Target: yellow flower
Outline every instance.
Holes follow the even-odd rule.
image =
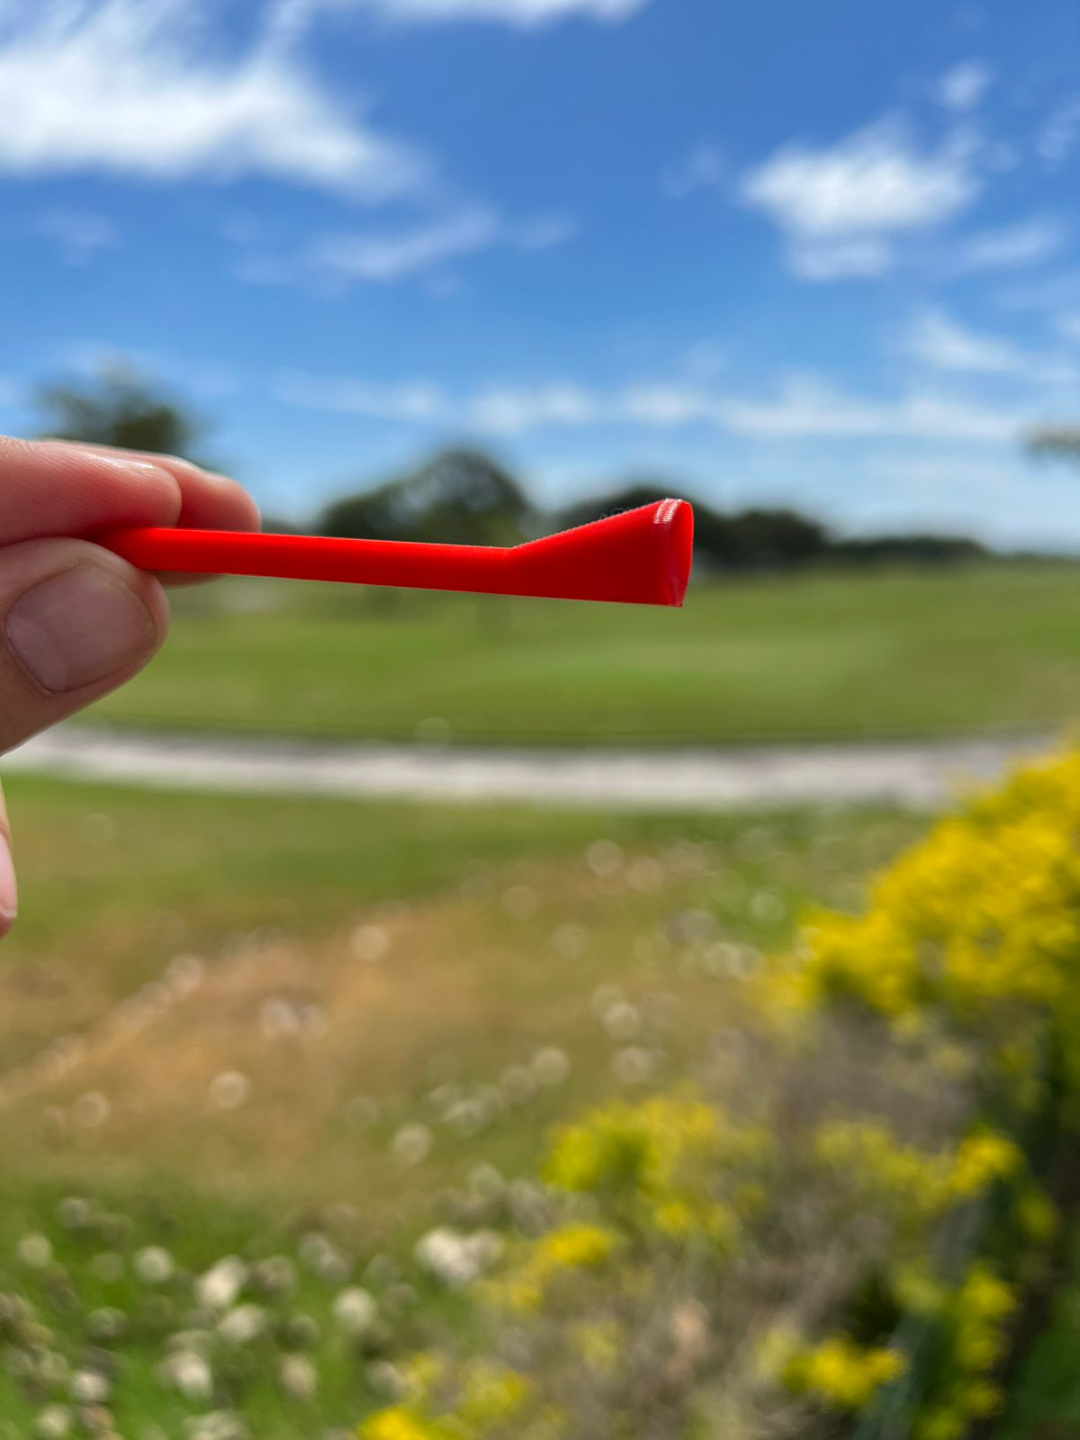
[[[789,1360],[785,1373],[786,1384],[796,1393],[812,1395],[838,1409],[856,1411],[865,1407],[879,1387],[905,1372],[906,1358],[897,1350],[859,1346],[844,1335],[833,1335],[814,1348],[805,1351]]]

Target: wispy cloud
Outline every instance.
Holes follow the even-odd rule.
[[[962,374],[1009,376],[1022,385],[1044,390],[1069,390],[1080,385],[1080,366],[1067,355],[1028,350],[1003,337],[971,329],[940,310],[928,309],[918,315],[902,337],[902,348],[918,363],[936,371]]]
[[[117,248],[121,242],[119,229],[109,217],[91,212],[60,209],[45,211],[38,219],[37,228],[39,233],[56,244],[65,262],[75,266],[84,265],[102,251]]]
[[[605,391],[564,379],[530,386],[481,387],[467,393],[452,393],[435,383],[423,380],[387,385],[360,378],[326,377],[294,372],[280,378],[274,393],[280,402],[315,409],[507,436],[543,429],[624,426],[670,431],[700,426],[740,437],[783,440],[815,437],[834,440],[883,439],[916,441],[945,440],[976,444],[1013,443],[1031,413],[917,389],[887,398],[871,398],[840,390],[813,376],[791,377],[771,396],[753,397],[718,391],[691,381],[650,381]]]
[[[892,249],[884,240],[877,238],[843,238],[835,240],[800,241],[791,245],[788,255],[789,265],[794,274],[803,279],[822,282],[853,278],[874,278],[891,269],[894,262]]]
[[[645,7],[649,0],[280,0],[276,13],[276,25],[281,32],[294,35],[321,11],[362,10],[387,21],[404,24],[427,24],[457,22],[485,22],[505,24],[522,29],[533,29],[575,17],[612,23],[627,19]]]
[[[724,177],[726,166],[724,155],[717,146],[707,143],[700,143],[678,160],[669,165],[661,174],[661,188],[672,199],[683,199],[700,190],[716,188]]]
[[[1080,144],[1080,93],[1073,93],[1058,102],[1049,113],[1036,139],[1036,147],[1039,157],[1048,168],[1054,170],[1060,168],[1071,156]]]
[[[926,310],[916,317],[905,335],[903,347],[918,362],[936,370],[967,373],[1000,374],[1014,374],[1023,370],[1027,363],[1026,354],[1002,338],[972,331],[939,310]]]
[[[528,254],[547,250],[569,242],[577,232],[577,226],[569,217],[558,215],[530,217],[520,221],[507,220],[492,207],[476,206],[399,230],[373,230],[342,232],[316,237],[293,256],[284,257],[255,253],[245,255],[235,274],[252,283],[331,283],[336,286],[354,282],[389,284],[438,271],[450,263],[500,248]]]
[[[107,171],[162,180],[199,176],[221,181],[252,174],[267,175],[376,200],[398,194],[420,183],[424,162],[409,146],[379,134],[324,91],[290,54],[257,42],[245,53],[227,57],[214,51],[200,22],[202,6],[171,0],[40,0],[35,4],[0,9],[0,88],[5,112],[0,134],[0,173],[19,175]]]
[[[934,88],[934,93],[940,104],[951,111],[959,113],[969,112],[977,107],[994,80],[994,72],[986,62],[980,59],[969,59],[958,64],[940,76]]]
[[[1048,259],[1063,248],[1067,237],[1064,226],[1052,217],[1034,218],[994,230],[989,230],[972,235],[960,245],[957,255],[957,268],[968,270],[1019,269]]]
[[[958,215],[973,201],[981,186],[973,164],[973,147],[968,137],[956,135],[934,150],[920,149],[900,122],[885,121],[863,129],[831,146],[816,148],[800,143],[786,145],[744,176],[740,189],[744,203],[767,214],[788,238],[792,267],[807,279],[883,273],[893,258],[888,238],[901,233],[929,230]]]

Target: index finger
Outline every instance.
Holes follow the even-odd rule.
[[[249,493],[232,478],[209,471],[181,457],[142,451],[130,451],[108,446],[79,442],[58,441],[53,443],[65,445],[72,449],[109,458],[130,459],[154,465],[172,476],[180,487],[181,507],[177,524],[190,528],[240,530],[257,530],[261,524],[258,506]]]

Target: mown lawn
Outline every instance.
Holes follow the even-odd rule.
[[[737,1042],[742,985],[763,951],[786,943],[806,902],[855,903],[860,879],[921,829],[919,816],[853,811],[680,818],[167,795],[16,777],[9,787],[23,882],[23,917],[0,962],[0,1263],[0,1437],[28,1436],[44,1410],[71,1405],[71,1373],[104,1373],[117,1435],[216,1440],[234,1430],[200,1429],[196,1416],[224,1408],[262,1440],[347,1429],[378,1393],[379,1366],[424,1344],[433,1319],[454,1302],[415,1269],[412,1242],[480,1182],[530,1173],[549,1125],[601,1096],[678,1082],[690,1053]],[[198,1300],[197,1276],[228,1255],[251,1263],[284,1256],[291,1288],[268,1294],[253,1270],[238,1303],[259,1305],[267,1329],[235,1349]],[[206,1349],[215,1374],[212,1395],[185,1396],[161,1377],[160,1364],[177,1345]],[[349,1339],[334,1311],[343,1289],[359,1283],[374,1294],[379,1324],[361,1340]],[[317,1390],[307,1400],[288,1390],[281,1366],[293,1354],[306,1356]],[[145,1246],[165,1247],[176,1269],[167,1281],[144,1278]]]
[[[142,677],[97,708],[99,719],[138,726],[203,727],[310,735],[558,744],[632,742],[685,744],[934,733],[995,727],[1044,728],[1067,723],[1080,713],[1080,565],[1000,562],[942,570],[827,573],[692,586],[684,611],[430,595],[235,581],[178,597],[176,627],[165,651]]]

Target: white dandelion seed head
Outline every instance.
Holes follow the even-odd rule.
[[[279,1364],[279,1381],[281,1388],[288,1398],[299,1403],[306,1403],[314,1397],[318,1388],[318,1375],[315,1365],[308,1356],[301,1354],[286,1354],[281,1357]]]
[[[391,1151],[396,1163],[406,1167],[413,1167],[423,1162],[430,1153],[433,1141],[432,1133],[428,1127],[420,1124],[410,1124],[399,1129],[392,1140]]]
[[[170,1252],[162,1246],[148,1246],[139,1250],[134,1257],[134,1269],[137,1276],[144,1284],[159,1285],[167,1283],[175,1273],[175,1263]]]
[[[208,1088],[208,1097],[212,1108],[229,1111],[239,1108],[246,1102],[250,1095],[251,1083],[248,1077],[239,1071],[231,1070],[219,1074],[213,1078]]]
[[[30,1269],[40,1270],[46,1268],[51,1264],[53,1256],[53,1247],[47,1236],[36,1232],[23,1235],[17,1245],[17,1257],[21,1264]]]
[[[196,1281],[196,1294],[200,1305],[211,1310],[226,1310],[234,1304],[248,1277],[248,1269],[244,1262],[234,1255],[220,1260]]]
[[[386,927],[375,923],[367,922],[358,925],[351,931],[348,944],[350,953],[353,958],[365,964],[373,964],[383,959],[389,950],[390,938]]]
[[[638,1037],[642,1027],[642,1018],[638,1008],[625,1001],[619,1001],[607,1008],[601,1018],[602,1027],[610,1040],[617,1042],[626,1042]]]
[[[218,1323],[217,1330],[222,1339],[231,1345],[240,1346],[249,1344],[263,1334],[267,1328],[269,1321],[267,1313],[263,1307],[253,1303],[246,1303],[227,1310]]]
[[[565,1051],[555,1046],[547,1046],[536,1052],[531,1061],[532,1070],[538,1082],[546,1088],[555,1088],[563,1084],[569,1076],[571,1068],[571,1062]]]
[[[378,1319],[378,1308],[374,1297],[366,1290],[360,1287],[351,1287],[340,1292],[335,1298],[332,1309],[334,1319],[338,1326],[352,1336],[357,1337],[369,1334]]]

